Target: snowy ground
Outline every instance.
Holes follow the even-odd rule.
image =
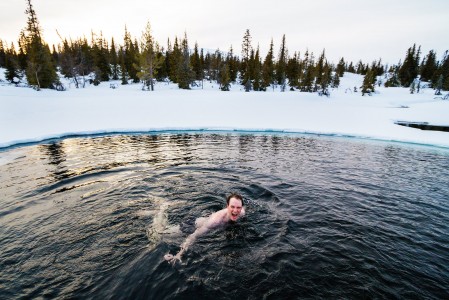
[[[205,82],[204,89],[179,90],[175,84],[157,83],[155,92],[143,92],[140,84],[123,86],[118,82],[118,88],[114,89],[110,88],[110,83],[102,83],[98,86],[88,86],[83,89],[77,89],[72,85],[64,92],[45,90],[37,92],[32,89],[15,87],[0,81],[0,148],[20,143],[39,141],[49,138],[77,134],[177,129],[246,130],[262,131],[266,130],[339,135],[424,144],[449,148],[449,132],[427,131],[395,125],[395,121],[427,122],[433,125],[449,125],[449,101],[435,98],[433,89],[424,89],[418,94],[411,95],[407,88],[378,88],[378,92],[371,97],[352,92],[355,86],[361,86],[362,76],[346,73],[341,80],[340,88],[332,91],[329,98],[307,93],[274,91],[245,93],[240,86],[233,86],[230,92],[219,91],[217,85]],[[3,79],[3,70],[0,69],[0,80]]]

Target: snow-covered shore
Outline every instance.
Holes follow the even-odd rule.
[[[116,132],[139,132],[163,130],[216,130],[277,131],[339,135],[431,145],[449,148],[449,132],[427,131],[396,125],[394,121],[427,122],[433,125],[449,126],[449,101],[435,98],[433,89],[424,89],[418,94],[410,94],[409,90],[404,88],[387,88],[379,87],[375,95],[362,97],[360,92],[355,94],[352,88],[361,86],[362,76],[346,73],[341,82],[340,87],[332,92],[329,98],[307,93],[270,91],[244,93],[239,86],[233,86],[230,92],[219,91],[216,84],[206,83],[203,90],[180,90],[173,84],[158,83],[154,92],[143,92],[140,85],[120,85],[115,89],[110,88],[110,83],[101,83],[98,87],[90,86],[83,89],[76,89],[72,86],[65,92],[46,90],[38,92],[28,88],[20,88],[0,83],[0,147],[6,147],[20,143],[35,142],[50,138],[59,137],[75,134],[86,134]]]

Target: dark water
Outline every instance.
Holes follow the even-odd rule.
[[[0,298],[167,299],[285,299],[297,298],[358,299],[364,298],[449,299],[449,151],[384,143],[371,143],[354,140],[308,136],[296,136],[195,133],[151,135],[123,135],[67,139],[0,152]],[[241,222],[214,230],[198,240],[185,255],[182,264],[171,266],[162,258],[167,252],[175,253],[186,236],[193,232],[195,219],[223,208],[225,196],[231,191],[241,193],[247,201],[247,214]]]

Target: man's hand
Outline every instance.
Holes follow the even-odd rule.
[[[184,252],[184,249],[180,249],[182,250],[180,251],[174,256],[172,254],[168,253],[165,255],[164,254],[164,259],[167,260],[168,263],[174,266],[176,263],[176,261],[180,261],[178,262],[182,263],[181,257],[183,252]]]

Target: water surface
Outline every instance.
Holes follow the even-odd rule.
[[[313,136],[264,134],[168,133],[155,135],[121,135],[72,138],[7,150],[0,153],[0,298],[171,299],[200,299],[375,298],[449,299],[449,150]],[[224,207],[225,196],[231,192],[241,193],[247,201],[247,216],[240,222],[210,232],[198,240],[185,255],[182,264],[171,266],[162,258],[167,252],[175,253],[185,238],[194,231],[194,221]]]

